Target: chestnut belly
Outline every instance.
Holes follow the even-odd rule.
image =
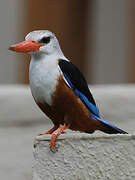
[[[43,112],[52,120],[55,125],[58,125],[66,123],[67,124],[71,126],[69,128],[73,130],[86,131],[101,129],[101,123],[97,120],[96,119],[94,120],[91,118],[90,113],[86,106],[85,105],[81,100],[65,82],[62,77],[60,77],[55,91],[52,95],[52,104],[51,106],[44,102],[44,103],[39,102],[37,103]]]

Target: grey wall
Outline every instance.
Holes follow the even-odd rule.
[[[93,84],[94,83],[124,83],[128,82],[128,66],[127,68],[128,62],[128,26],[128,5],[130,1],[122,0],[93,0],[92,3],[92,8],[89,9],[88,30],[88,64],[89,64],[87,69],[89,81],[91,80]],[[92,24],[91,22],[92,19]]]
[[[22,38],[21,36],[22,30],[24,27],[24,22],[23,22],[25,18],[24,8],[23,5],[24,1],[12,0],[8,1],[0,1],[0,83],[18,83],[22,81],[22,73],[20,73],[20,69],[21,69],[23,64],[21,60],[22,60],[21,57],[23,56],[8,51],[8,49],[9,45],[10,45],[17,42]]]

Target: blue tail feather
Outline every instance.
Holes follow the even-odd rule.
[[[106,125],[107,128],[103,130],[100,131],[102,131],[109,134],[118,134],[116,133],[124,134],[128,134],[128,133],[124,131],[113,125],[107,121],[106,121],[103,119],[99,117],[98,117],[91,113],[92,120],[93,119],[97,118],[95,119],[97,119],[105,125]]]

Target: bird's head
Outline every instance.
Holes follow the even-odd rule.
[[[13,51],[26,53],[33,54],[40,54],[38,53],[50,54],[55,53],[60,51],[60,49],[59,44],[57,39],[53,33],[47,30],[36,30],[38,31],[33,31],[26,35],[25,39],[26,40],[14,45],[11,45],[9,49]]]

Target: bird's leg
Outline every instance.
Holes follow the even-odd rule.
[[[56,146],[55,142],[58,136],[64,132],[64,130],[68,129],[69,127],[70,126],[65,124],[63,125],[56,130],[56,132],[52,135],[50,144],[50,148],[55,147]]]
[[[45,133],[46,134],[51,134],[56,130],[57,130],[59,126],[58,125],[54,125],[54,127],[50,129],[50,130]]]
[[[38,136],[41,136],[47,134],[51,134],[57,129],[58,129],[59,126],[57,125],[53,125],[55,126],[46,132],[42,134],[38,134]]]

